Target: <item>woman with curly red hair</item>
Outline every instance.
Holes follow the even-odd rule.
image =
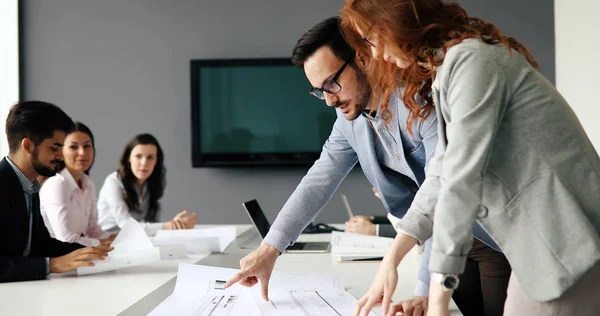
[[[500,32],[494,25],[468,15],[459,4],[445,4],[440,0],[347,0],[342,10],[343,29],[348,42],[360,53],[373,55],[369,77],[373,86],[373,100],[386,103],[395,88],[404,87],[404,103],[412,111],[409,120],[437,114],[439,140],[435,157],[429,166],[427,177],[408,212],[396,226],[400,233],[382,263],[377,276],[367,294],[359,300],[356,314],[365,314],[381,299],[385,314],[394,315],[398,307],[388,306],[397,281],[396,267],[414,244],[423,242],[433,235],[433,248],[430,264],[431,280],[428,315],[447,315],[452,290],[456,288],[472,243],[473,224],[476,220],[502,249],[513,269],[507,293],[504,315],[596,315],[600,307],[600,197],[600,159],[571,108],[551,83],[540,73],[533,57],[522,44]],[[415,100],[425,100],[425,107]]]

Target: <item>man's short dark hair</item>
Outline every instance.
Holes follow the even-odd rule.
[[[55,131],[63,131],[67,134],[73,129],[74,125],[73,121],[65,112],[55,105],[41,101],[22,101],[12,106],[7,117],[5,127],[10,153],[13,153],[17,151],[23,138],[28,138],[32,140],[36,146],[48,138],[52,137]]]
[[[337,17],[331,17],[318,23],[301,37],[294,48],[292,55],[292,63],[299,68],[303,68],[305,61],[319,49],[324,46],[329,46],[335,56],[342,60],[346,60],[351,55],[355,54],[354,50],[350,47],[344,38],[339,28],[340,18],[336,16]]]

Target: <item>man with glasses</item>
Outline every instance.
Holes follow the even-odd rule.
[[[409,112],[399,97],[392,95],[388,108],[390,113],[369,107],[371,92],[364,70],[366,61],[356,54],[345,41],[339,29],[339,18],[332,17],[317,24],[299,39],[293,51],[292,62],[304,71],[312,87],[310,93],[335,108],[338,117],[318,159],[308,172],[281,210],[260,247],[240,261],[242,271],[226,283],[226,287],[238,281],[244,286],[252,286],[261,281],[263,298],[268,299],[268,282],[277,257],[292,243],[296,240],[302,231],[318,214],[333,195],[343,180],[358,162],[390,214],[399,218],[406,213],[425,178],[425,171],[437,144],[437,120],[434,112],[425,119],[416,119],[412,126],[412,134],[407,132],[407,120]],[[405,315],[423,315],[426,309],[429,284],[428,262],[431,242],[427,242],[425,255],[419,272],[415,298],[401,303]],[[487,243],[494,243],[488,235],[476,236]]]
[[[338,117],[318,159],[308,172],[282,209],[261,246],[241,261],[242,270],[238,276],[229,281],[227,286],[239,281],[244,285],[251,286],[261,280],[263,295],[267,299],[267,284],[276,259],[288,245],[294,242],[303,230],[317,215],[333,195],[343,180],[358,161],[369,180],[377,190],[385,207],[391,214],[400,217],[406,212],[425,177],[424,169],[429,158],[433,156],[437,140],[436,116],[431,114],[427,120],[418,120],[412,128],[413,136],[405,132],[408,112],[399,98],[393,98],[389,107],[392,113],[399,113],[402,118],[392,115],[391,120],[375,109],[368,108],[371,92],[364,69],[364,60],[355,56],[355,52],[349,47],[339,30],[339,18],[332,17],[317,24],[299,39],[293,51],[292,62],[304,71],[313,88],[309,92],[314,96],[325,101],[327,105],[335,108]],[[421,269],[417,296],[428,297],[429,276],[425,259]]]

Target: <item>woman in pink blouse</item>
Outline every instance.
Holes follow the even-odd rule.
[[[97,222],[98,213],[96,206],[97,197],[95,187],[89,176],[89,171],[94,161],[95,154],[93,134],[87,126],[80,122],[76,122],[74,131],[66,136],[63,149],[64,163],[64,168],[61,172],[46,180],[40,191],[40,197],[41,211],[46,225],[52,237],[65,242],[76,242],[88,246],[94,246],[101,243],[106,244],[111,242],[117,234],[112,234],[103,231]]]

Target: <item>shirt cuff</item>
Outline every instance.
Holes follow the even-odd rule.
[[[149,237],[155,236],[158,231],[163,229],[163,224],[165,223],[161,222],[153,223],[145,222],[145,223],[143,226],[146,233]]]
[[[414,291],[414,295],[427,298],[429,295],[429,284],[420,280],[417,280],[416,286]]]
[[[376,224],[376,232],[375,236],[380,236],[379,232],[380,224]]]
[[[46,268],[46,275],[47,277],[50,273],[50,258],[48,257],[45,258]]]
[[[431,254],[429,267],[429,271],[432,272],[454,274],[460,274],[464,272],[467,256],[459,256],[449,255],[439,251],[432,249]]]
[[[282,232],[278,230],[270,229],[266,237],[264,238],[263,242],[275,248],[281,252],[279,253],[284,253],[285,249],[294,241]]]

